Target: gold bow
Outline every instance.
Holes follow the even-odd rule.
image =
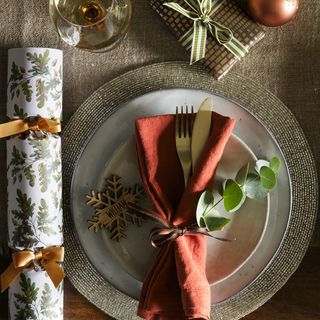
[[[59,266],[58,262],[63,262],[64,258],[64,247],[49,247],[36,252],[28,251],[19,251],[12,254],[13,261],[9,267],[1,274],[1,292],[4,292],[17,277],[24,269],[33,268],[36,261],[44,268],[49,276],[55,287],[57,287],[64,278],[65,274],[61,267]]]
[[[0,138],[8,137],[28,131],[28,130],[39,131],[54,133],[57,133],[61,131],[60,119],[47,119],[40,117],[28,117],[30,118],[13,120],[6,123],[0,124]]]

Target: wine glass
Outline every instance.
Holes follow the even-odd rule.
[[[57,31],[61,38],[69,45],[82,49],[94,52],[103,52],[108,51],[115,47],[126,35],[132,16],[132,0],[50,0],[49,7],[49,11]]]

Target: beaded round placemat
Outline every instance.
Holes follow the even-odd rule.
[[[93,267],[79,243],[74,229],[70,209],[70,190],[74,168],[77,164],[78,158],[89,136],[121,105],[133,98],[155,90],[171,88],[190,88],[203,90],[227,97],[243,106],[261,120],[277,141],[286,160],[292,183],[292,208],[286,232],[277,251],[268,265],[255,280],[237,294],[222,302],[214,305],[212,309],[212,319],[220,319],[227,320],[238,319],[248,314],[263,304],[284,285],[300,263],[307,249],[311,239],[316,219],[318,202],[317,177],[314,159],[300,126],[291,112],[281,101],[268,91],[245,77],[235,74],[228,75],[219,81],[215,81],[201,66],[193,66],[180,62],[170,62],[150,65],[127,73],[105,84],[89,97],[80,107],[64,129],[63,138],[64,213],[65,218],[64,225],[65,246],[66,250],[65,269],[70,280],[82,295],[103,311],[118,319],[139,319],[136,315],[137,301],[121,292],[108,283]]]

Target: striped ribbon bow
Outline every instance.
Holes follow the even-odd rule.
[[[231,30],[223,25],[211,19],[211,17],[218,9],[225,0],[184,0],[190,9],[188,10],[174,2],[169,2],[162,4],[178,12],[184,16],[194,21],[193,27],[182,36],[179,40],[180,43],[189,50],[191,47],[191,54],[190,65],[205,57],[207,34],[208,30],[217,41],[217,42],[225,47],[240,60],[249,50],[239,41],[234,37]]]

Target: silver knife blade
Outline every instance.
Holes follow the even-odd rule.
[[[191,144],[192,162],[192,171],[195,168],[199,157],[206,143],[210,133],[212,112],[213,99],[209,97],[204,100],[201,105],[196,115],[193,127],[192,134]]]

